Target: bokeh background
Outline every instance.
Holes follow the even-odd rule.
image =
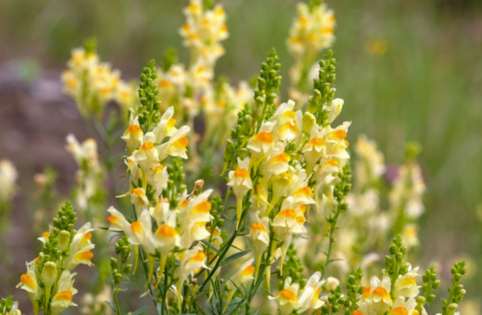
[[[369,1],[333,0],[326,3],[335,10],[337,20],[335,54],[338,61],[337,82],[338,96],[346,100],[342,119],[354,121],[349,136],[352,141],[361,133],[377,141],[389,165],[403,162],[404,145],[407,140],[417,140],[423,147],[420,159],[428,186],[425,202],[427,210],[421,221],[422,265],[435,261],[450,262],[461,257],[470,259],[470,274],[466,282],[470,296],[481,299],[482,281],[482,5],[480,0],[373,0]],[[71,132],[83,140],[88,133],[73,101],[63,95],[59,77],[72,48],[80,46],[89,36],[97,38],[99,54],[103,60],[109,61],[128,78],[136,78],[147,60],[154,58],[160,60],[166,48],[177,47],[182,60],[188,60],[177,31],[184,21],[181,11],[187,0],[102,0],[67,1],[63,0],[0,0],[0,158],[10,158],[20,170],[19,191],[12,214],[12,222],[6,249],[13,250],[13,261],[0,264],[0,296],[13,293],[17,297],[25,293],[12,289],[24,267],[23,262],[35,256],[38,248],[30,229],[35,219],[30,214],[35,205],[31,198],[34,193],[33,175],[47,164],[53,166],[59,173],[58,190],[66,195],[74,180],[75,163],[64,148],[65,136]],[[224,43],[227,53],[219,61],[215,72],[228,76],[232,84],[257,74],[269,48],[274,47],[280,55],[286,87],[287,71],[292,61],[287,51],[285,41],[294,15],[297,0],[225,0],[230,36]]]

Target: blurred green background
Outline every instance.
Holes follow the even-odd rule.
[[[470,257],[475,265],[482,269],[482,60],[482,1],[434,0],[430,1],[384,0],[335,0],[326,2],[335,10],[337,20],[335,54],[338,61],[337,95],[346,101],[342,119],[354,121],[349,135],[352,142],[362,133],[377,141],[389,164],[402,163],[405,141],[414,139],[422,144],[423,151],[420,157],[428,186],[426,201],[427,211],[421,222],[422,256],[424,264],[433,261],[450,262],[459,257]],[[0,66],[14,62],[19,79],[40,80],[49,74],[55,79],[59,75],[73,47],[80,46],[87,37],[94,36],[98,41],[98,50],[103,60],[110,61],[129,78],[135,78],[149,58],[160,60],[165,49],[172,46],[177,47],[183,61],[188,59],[177,31],[184,21],[181,11],[188,1],[172,0],[141,1],[113,0],[88,0],[76,1],[54,0],[1,0],[0,5]],[[286,87],[288,70],[292,60],[286,49],[285,41],[294,15],[297,0],[230,0],[222,2],[226,9],[230,36],[224,43],[227,53],[220,59],[216,71],[229,77],[232,83],[255,76],[269,48],[274,47],[280,55]],[[19,155],[29,151],[8,151],[8,137],[0,134],[0,155],[14,156],[29,172],[28,162]],[[470,278],[469,292],[473,296],[482,291],[482,271]],[[21,170],[21,177],[27,177],[33,174]],[[37,106],[34,98],[29,100],[32,106]],[[70,100],[64,106],[75,106]],[[9,90],[0,88],[2,94]]]

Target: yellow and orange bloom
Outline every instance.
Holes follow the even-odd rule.
[[[287,277],[284,284],[284,288],[279,292],[277,296],[269,296],[268,298],[277,302],[279,309],[280,313],[284,315],[290,314],[294,310],[298,310],[301,306],[298,298],[299,284],[297,283],[292,284],[292,280],[291,277]]]

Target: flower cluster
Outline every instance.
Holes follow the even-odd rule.
[[[18,176],[17,171],[12,162],[6,159],[2,159],[0,162],[0,203],[8,203],[12,199],[15,194],[16,188],[16,181]]]
[[[283,311],[289,313],[300,308],[304,311],[321,307],[314,294],[321,285],[322,273],[316,273],[308,280],[309,284],[306,290],[300,291],[299,298],[303,303],[298,305],[298,284],[291,284],[291,275],[283,272],[288,249],[297,235],[307,235],[308,220],[316,215],[309,216],[311,206],[317,204],[319,191],[336,195],[338,207],[334,213],[328,214],[330,218],[331,231],[335,230],[337,216],[347,208],[342,201],[349,189],[349,169],[343,167],[349,157],[347,150],[349,144],[346,138],[350,123],[346,122],[334,127],[331,125],[341,111],[343,100],[334,98],[334,94],[322,96],[326,89],[318,90],[316,84],[323,84],[327,63],[321,63],[320,77],[315,85],[315,95],[312,99],[312,106],[305,111],[295,109],[295,103],[291,100],[278,106],[275,101],[281,78],[278,74],[280,67],[275,52],[271,51],[267,62],[263,63],[255,92],[255,102],[257,106],[251,109],[247,107],[239,114],[238,127],[234,130],[225,153],[225,162],[230,170],[227,185],[231,188],[237,202],[236,223],[237,232],[249,226],[248,237],[254,253],[256,263],[253,272],[258,282],[263,268],[269,289],[271,268],[279,258],[279,275],[285,278],[285,288],[281,290],[276,299]],[[330,59],[329,64],[333,68],[334,61]],[[330,262],[330,256],[325,261]]]
[[[396,237],[390,247],[390,252],[386,259],[386,265],[387,269],[382,271],[383,275],[381,279],[375,276],[372,277],[369,284],[363,287],[361,297],[358,302],[357,309],[352,314],[361,315],[369,315],[384,314],[395,315],[399,314],[422,315],[426,314],[425,305],[431,303],[435,298],[433,291],[437,290],[440,284],[434,268],[428,269],[423,276],[419,272],[419,268],[414,268],[408,263],[404,262],[404,258],[406,254],[406,247],[403,246],[401,237]],[[449,300],[444,300],[444,306],[443,315],[455,314],[461,299],[465,293],[463,286],[459,284],[459,280],[465,273],[465,262],[458,262],[452,269],[453,281],[452,279],[453,286],[449,289],[450,295]]]
[[[184,11],[187,21],[180,30],[180,33],[184,39],[184,44],[190,50],[194,63],[199,62],[207,67],[212,68],[218,58],[224,54],[224,49],[220,43],[228,37],[228,29],[225,23],[226,17],[224,10],[219,4],[211,10],[204,10],[201,0],[191,0],[189,4]]]
[[[309,88],[311,81],[313,74],[312,68],[316,61],[321,50],[331,47],[334,40],[335,17],[333,11],[327,8],[327,6],[320,1],[313,0],[310,6],[304,3],[299,3],[297,9],[298,14],[292,25],[287,43],[288,49],[295,59],[295,64],[290,70],[290,77],[292,81],[292,87],[289,92],[290,97],[298,102],[304,102],[308,99],[306,94]]]
[[[352,192],[348,130],[352,122],[336,122],[345,102],[335,96],[336,62],[330,49],[313,71],[318,54],[333,44],[335,21],[333,12],[319,0],[312,0],[310,5],[300,4],[287,44],[296,62],[290,72],[292,84],[287,102],[280,102],[281,66],[275,51],[271,51],[252,87],[242,81],[236,89],[224,78],[215,79],[214,66],[224,52],[221,42],[228,37],[224,9],[208,1],[191,0],[184,11],[187,21],[179,31],[191,56],[187,66],[179,62],[173,51],[168,51],[160,68],[152,60],[143,70],[137,88],[122,81],[118,71],[99,61],[92,43],[74,52],[67,71],[63,75],[66,91],[75,98],[84,117],[99,119],[108,101],[117,100],[123,109],[126,124],[119,133],[126,146],[124,161],[128,186],[119,202],[107,209],[109,228],[115,240],[115,255],[105,264],[112,274],[112,291],[100,285],[97,296],[87,295],[85,312],[106,312],[99,299],[111,291],[112,299],[105,304],[117,314],[125,314],[119,295],[138,280],[136,271],[143,268],[145,288],[141,296],[151,298],[158,314],[251,314],[256,306],[260,313],[300,314],[391,315],[426,315],[440,283],[433,267],[422,273],[404,260],[408,250],[418,244],[416,222],[424,210],[422,199],[425,189],[421,169],[415,160],[418,150],[416,146],[409,146],[405,163],[399,167],[397,177],[390,182],[384,157],[373,141],[361,136],[355,145],[354,188]],[[78,231],[73,230],[75,215],[67,204],[61,211],[52,228],[40,238],[44,245],[39,258],[27,264],[28,272],[21,277],[20,287],[28,292],[36,313],[57,314],[73,304],[73,268],[82,263],[90,266],[92,257],[91,227],[88,223]],[[90,139],[81,144],[69,135],[67,147],[79,165],[77,201],[81,209],[88,209],[97,192],[102,192],[103,164],[99,160],[95,141]],[[455,315],[465,292],[460,278],[465,274],[465,265],[461,261],[452,268],[452,284],[441,315]],[[375,268],[390,239],[394,239],[381,272]],[[120,120],[110,124],[104,137],[117,136],[114,130]],[[194,134],[194,121],[203,123],[203,137]],[[13,312],[13,302],[6,301],[4,309]],[[211,176],[221,171],[222,184]],[[223,164],[217,154],[224,145]],[[109,137],[106,142],[107,152],[114,141]],[[189,173],[183,170],[183,162],[188,160]],[[142,314],[145,308],[138,308],[133,314]],[[384,191],[391,191],[385,201]],[[188,191],[185,178],[192,186]]]
[[[326,303],[321,299],[322,287],[326,281],[321,279],[321,272],[316,272],[307,280],[305,285],[300,289],[300,283],[292,283],[291,277],[286,278],[283,289],[277,294],[279,295],[270,298],[277,301],[280,308],[280,314],[292,314],[294,310],[299,314],[306,313],[310,313],[321,308]]]
[[[163,69],[159,69],[158,77],[159,99],[163,107],[168,105],[174,107],[177,114],[176,118],[181,121],[186,121],[191,120],[199,114],[201,107],[201,103],[199,98],[210,85],[213,78],[213,70],[206,67],[201,61],[190,65],[187,69],[184,65],[179,63],[169,64]],[[162,108],[166,111],[167,107]]]
[[[59,212],[57,218],[55,218],[49,231],[44,232],[39,239],[43,244],[42,249],[38,257],[32,261],[27,263],[27,272],[20,277],[21,282],[17,286],[27,292],[33,304],[34,314],[37,314],[40,310],[44,314],[50,314],[54,315],[59,314],[69,307],[77,305],[72,300],[77,291],[73,286],[74,282],[73,278],[77,274],[72,272],[79,264],[92,265],[91,261],[93,257],[92,251],[95,246],[91,241],[93,228],[90,223],[87,223],[78,230],[73,229],[76,220],[76,216],[71,205],[67,202]]]
[[[167,158],[187,158],[187,147],[189,143],[187,135],[190,130],[188,126],[176,127],[173,107],[168,108],[157,120],[155,108],[158,108],[156,95],[146,91],[155,91],[155,65],[151,62],[141,77],[141,105],[138,116],[134,116],[122,137],[126,144],[128,156],[125,160],[131,183],[129,192],[123,196],[129,196],[135,210],[133,214],[134,219],[129,221],[122,213],[113,207],[108,209],[109,215],[110,231],[119,231],[126,235],[128,243],[135,248],[137,257],[141,248],[141,255],[146,254],[149,268],[146,286],[150,287],[153,276],[157,278],[156,284],[161,280],[167,264],[176,270],[170,275],[175,279],[179,294],[185,281],[192,275],[207,267],[207,255],[204,248],[199,242],[209,238],[212,243],[219,239],[219,232],[212,223],[212,203],[208,200],[213,190],[202,191],[203,181],[197,181],[191,194],[187,194],[182,184],[182,178],[176,177],[177,169],[167,167]],[[119,262],[112,265],[119,271]],[[160,262],[155,276],[154,273],[157,262]],[[181,303],[181,295],[176,298]],[[174,259],[179,266],[173,264]],[[169,280],[164,277],[164,282]]]
[[[96,52],[94,40],[86,41],[85,47],[73,50],[71,58],[68,63],[68,69],[63,72],[62,77],[62,81],[64,85],[64,91],[75,100],[81,114],[86,118],[92,117],[99,120],[107,103],[114,100],[118,102],[125,113],[131,108],[137,106],[137,100],[135,97],[135,86],[121,80],[119,70],[113,70],[108,63],[101,62]]]
[[[403,234],[408,249],[418,245],[416,222],[422,212],[420,211],[415,216],[407,204],[416,204],[419,209],[423,209],[422,198],[425,185],[420,170],[414,155],[398,168],[399,175],[391,182],[386,180],[391,174],[385,165],[383,154],[378,150],[375,143],[362,135],[355,144],[355,181],[353,191],[347,196],[348,210],[348,215],[343,218],[339,233],[341,237],[335,248],[335,257],[340,260],[335,264],[340,274],[347,274],[351,268],[359,265],[364,269],[380,260],[379,252],[388,245],[386,241],[398,234]],[[408,177],[406,172],[409,168],[416,175]],[[389,191],[388,198],[380,192]]]
[[[90,138],[81,143],[80,144],[73,134],[69,134],[66,139],[67,143],[66,148],[71,153],[75,160],[79,169],[76,174],[77,189],[76,192],[76,204],[81,210],[86,211],[90,209],[92,201],[99,192],[102,191],[103,172],[98,155],[97,143],[94,139]]]
[[[169,51],[166,55],[166,59],[162,68],[158,70],[158,77],[159,99],[164,110],[171,105],[175,108],[176,120],[187,123],[192,127],[194,118],[203,112],[206,129],[204,136],[204,145],[221,146],[227,138],[231,129],[235,125],[237,114],[252,98],[252,91],[246,82],[241,82],[237,88],[232,87],[226,80],[222,79],[214,84],[214,67],[217,59],[224,54],[224,50],[220,42],[228,37],[227,28],[225,24],[225,14],[221,5],[217,5],[213,8],[207,8],[198,0],[192,0],[184,10],[187,21],[180,30],[185,46],[189,48],[191,55],[191,61],[187,67],[178,62],[173,52]],[[196,155],[196,150],[192,150],[192,154]]]
[[[158,82],[160,93],[159,98],[163,106],[174,106],[178,120],[190,121],[199,114],[201,106],[207,102],[208,98],[204,95],[213,90],[212,83],[214,76],[214,67],[218,58],[224,54],[224,50],[220,42],[228,37],[227,28],[225,24],[226,17],[223,8],[219,5],[212,9],[205,9],[200,0],[192,0],[184,10],[187,20],[179,32],[184,39],[184,45],[189,48],[191,55],[191,61],[187,69],[183,64],[178,63],[173,53],[168,52],[163,69],[159,69],[159,78]]]

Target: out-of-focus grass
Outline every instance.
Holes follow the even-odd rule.
[[[475,213],[476,206],[482,203],[482,108],[481,104],[482,64],[479,59],[482,48],[482,12],[466,12],[460,15],[437,11],[434,4],[403,0],[381,1],[357,1],[342,0],[327,2],[335,8],[338,23],[336,44],[334,48],[338,61],[338,95],[345,99],[344,119],[353,121],[351,135],[364,133],[377,141],[391,163],[402,162],[405,140],[417,140],[423,145],[423,152],[420,159],[426,172],[429,189],[426,202],[428,211],[423,220],[421,234],[425,262],[433,259],[447,262],[466,252],[479,262],[481,255],[482,225]],[[5,0],[0,3],[0,58],[27,57],[39,57],[45,66],[60,67],[68,57],[70,49],[81,44],[86,37],[94,36],[98,39],[100,55],[130,74],[136,74],[144,62],[153,57],[159,60],[164,50],[169,46],[182,47],[177,31],[184,19],[180,11],[187,1],[159,0],[134,1],[94,0],[73,1],[55,0]],[[227,53],[219,62],[217,71],[237,80],[249,78],[256,73],[269,48],[275,46],[281,58],[286,84],[288,67],[291,61],[285,46],[285,39],[294,14],[296,0],[230,0],[225,2],[231,36],[225,43]],[[386,43],[387,49],[385,54],[373,55],[367,52],[366,45],[374,40]],[[182,50],[181,56],[186,61],[186,52]]]

